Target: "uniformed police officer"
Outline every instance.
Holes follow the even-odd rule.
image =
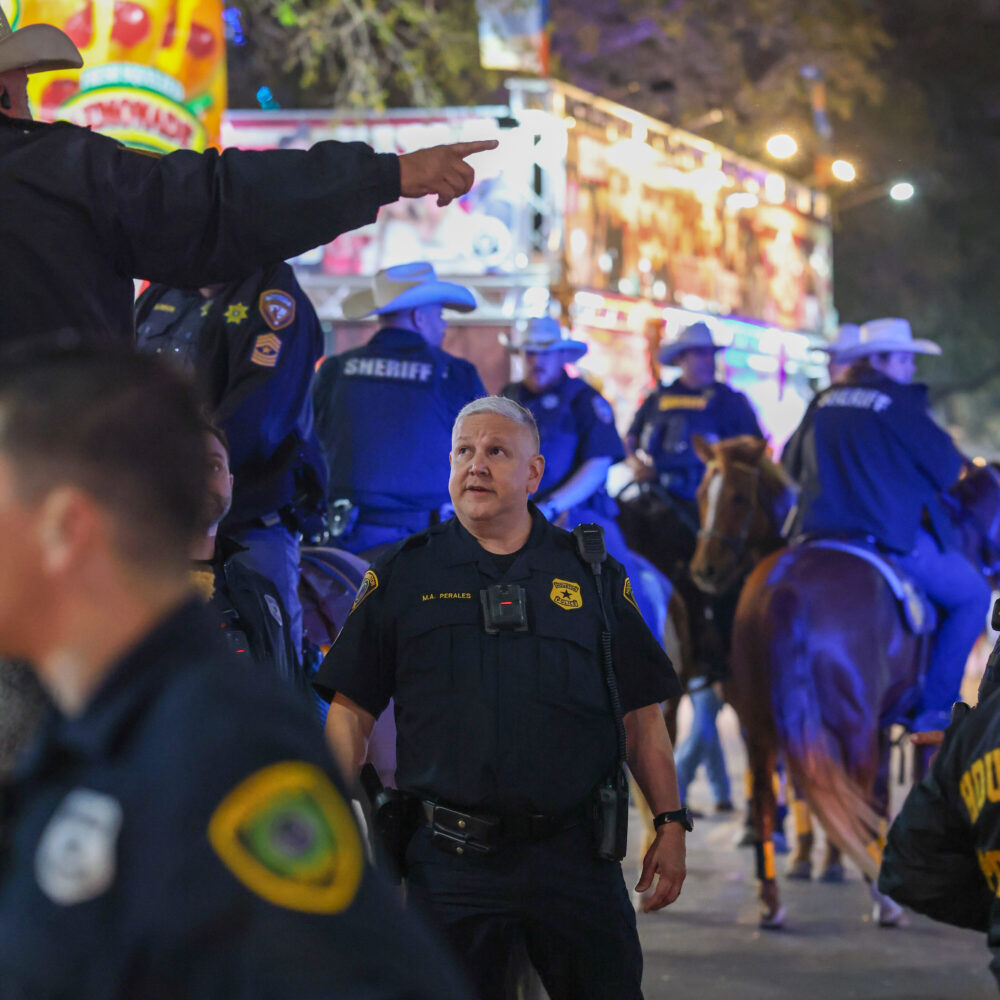
[[[656,478],[687,515],[692,555],[699,516],[695,496],[706,467],[691,444],[695,433],[712,442],[739,435],[763,436],[755,414],[745,395],[715,379],[715,355],[721,348],[714,344],[709,326],[700,321],[685,328],[675,340],[662,345],[659,354],[659,364],[679,366],[682,374],[668,386],[658,386],[642,403],[626,436],[625,446],[639,478]]]
[[[997,905],[1000,886],[1000,698],[996,691],[984,700],[982,689],[979,705],[949,729],[928,773],[911,790],[889,832],[878,881],[878,889],[898,902],[939,921],[988,933],[987,943],[994,955],[990,966],[1000,986],[1000,910]]]
[[[827,367],[830,383],[835,384],[844,380],[851,366],[851,357],[844,357],[845,352],[849,352],[858,346],[860,335],[860,326],[856,324],[847,323],[839,325],[835,340],[821,349],[828,354],[828,363]]]
[[[298,650],[292,637],[291,624],[278,591],[270,579],[255,571],[237,557],[244,549],[218,529],[231,506],[234,480],[229,465],[228,444],[223,430],[207,423],[204,436],[208,459],[208,489],[203,523],[204,529],[191,548],[192,582],[218,620],[232,652],[245,664],[249,662],[273,673],[308,697],[312,690],[299,664]]]
[[[134,276],[188,288],[233,280],[247,269],[291,257],[374,220],[380,206],[400,198],[436,194],[442,205],[470,190],[475,174],[463,157],[495,147],[496,141],[457,143],[403,155],[377,154],[364,143],[319,142],[308,150],[174,152],[161,158],[133,151],[91,130],[63,122],[33,123],[27,97],[27,74],[82,66],[82,57],[69,37],[51,25],[31,25],[13,32],[0,10],[0,200],[0,246],[11,265],[0,268],[0,344],[23,338],[80,339],[97,343],[131,343],[133,335]]]
[[[629,551],[617,523],[617,507],[608,495],[605,486],[610,466],[626,457],[609,402],[583,378],[570,376],[565,366],[581,359],[589,349],[585,342],[568,338],[555,319],[547,316],[531,319],[524,339],[516,346],[523,354],[525,370],[522,382],[508,384],[501,393],[527,408],[536,421],[546,468],[534,502],[546,517],[570,529],[579,523],[597,523],[603,528],[608,551],[624,565],[631,579],[636,580],[635,595],[644,617],[655,635],[663,635],[671,584],[653,566]],[[655,574],[659,585],[658,602],[649,587],[640,584],[640,574]]]
[[[641,957],[633,909],[607,836],[608,790],[627,737],[627,762],[656,815],[657,838],[643,860],[640,893],[660,879],[645,907],[655,910],[677,899],[684,877],[684,830],[690,828],[686,811],[680,810],[669,740],[658,703],[677,693],[678,683],[668,660],[643,622],[620,564],[609,557],[599,578],[581,557],[574,536],[550,524],[528,499],[541,483],[545,466],[531,414],[509,399],[489,396],[467,405],[455,420],[449,489],[457,516],[395,545],[372,564],[350,617],[317,676],[316,687],[332,701],[326,731],[347,774],[358,772],[375,719],[394,696],[398,738],[397,782],[418,804],[419,825],[406,854],[408,898],[427,909],[444,929],[484,1000],[503,997],[505,969],[518,934],[552,998],[640,998]],[[602,657],[602,633],[609,629],[611,664]],[[597,857],[597,834],[605,844]]]
[[[941,347],[927,340],[915,340],[907,320],[893,318],[870,321],[861,327],[858,346],[841,353],[841,358],[855,362],[846,380],[817,395],[783,452],[782,464],[801,487],[792,534],[838,534],[867,539],[898,555],[900,564],[919,582],[942,615],[933,641],[928,670],[913,726],[915,730],[945,729],[952,703],[957,699],[966,661],[982,628],[989,602],[990,588],[976,568],[954,547],[954,531],[939,495],[957,480],[965,461],[948,434],[935,423],[928,410],[926,385],[909,385],[915,372],[915,354],[938,355]]]
[[[223,532],[245,549],[239,558],[274,582],[289,615],[294,646],[301,658],[302,612],[298,595],[300,534],[322,529],[326,500],[326,464],[315,433],[310,388],[314,369],[323,352],[323,336],[318,316],[287,263],[281,262],[248,272],[228,285],[186,290],[151,284],[136,304],[138,347],[141,352],[160,354],[177,364],[198,383],[209,412],[226,435],[236,487]]]
[[[329,497],[332,510],[344,513],[346,528],[336,539],[337,545],[357,553],[397,541],[438,521],[447,503],[447,456],[454,417],[467,402],[486,393],[474,365],[441,349],[446,329],[443,308],[469,313],[476,307],[471,291],[457,284],[438,280],[431,264],[418,262],[388,268],[376,274],[371,287],[344,300],[344,316],[356,319],[371,315],[379,316],[383,326],[366,345],[326,359],[318,371],[313,392],[317,429],[330,469]]]
[[[13,830],[0,849],[0,982],[4,999],[148,1000],[227,997],[250,1000],[468,996],[425,931],[397,909],[384,885],[365,869],[361,840],[323,741],[304,704],[264,671],[238,671],[211,620],[189,590],[187,554],[203,511],[205,488],[204,434],[192,393],[152,358],[77,352],[4,367],[0,377],[0,652],[29,659],[57,705],[2,801]]]

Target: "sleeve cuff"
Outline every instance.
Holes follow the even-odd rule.
[[[375,153],[376,187],[378,200],[383,205],[397,201],[401,195],[401,187],[399,157],[393,153]]]

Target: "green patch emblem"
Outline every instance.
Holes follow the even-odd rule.
[[[363,853],[360,838],[349,807],[326,775],[316,766],[297,760],[275,764],[254,773],[229,793],[215,811],[209,823],[208,834],[211,845],[235,877],[253,893],[282,908],[315,913],[335,913],[346,909],[352,902],[362,879]]]

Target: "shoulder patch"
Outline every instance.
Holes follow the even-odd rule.
[[[592,404],[595,414],[600,421],[606,424],[612,424],[614,419],[613,410],[610,403],[600,394],[595,394],[592,398]]]
[[[357,609],[365,599],[374,591],[378,589],[379,583],[378,577],[372,569],[368,569],[358,590],[354,601],[351,608],[351,613]]]
[[[630,579],[627,575],[624,582],[623,593],[624,598],[634,607],[638,613],[640,610],[636,601]]]
[[[275,331],[286,328],[294,321],[296,313],[296,303],[294,297],[285,291],[278,289],[271,289],[261,293],[258,302],[258,308],[262,317],[270,328]]]
[[[250,359],[251,363],[263,367],[276,367],[282,344],[281,339],[274,333],[259,334],[254,343]]]
[[[279,627],[283,627],[283,619],[278,601],[271,594],[264,594],[264,599],[271,615],[277,623]]]
[[[314,765],[300,761],[285,761],[263,768],[242,781],[220,802],[209,822],[208,837],[212,847],[231,873],[250,891],[277,906],[305,913],[339,913],[351,905],[362,880],[363,856],[361,840],[348,805],[325,773]]]

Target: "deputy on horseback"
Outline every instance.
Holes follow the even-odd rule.
[[[966,660],[984,624],[991,588],[970,562],[955,548],[954,530],[939,496],[958,479],[965,461],[948,434],[935,423],[928,411],[926,385],[912,385],[916,354],[939,355],[942,349],[931,341],[914,339],[909,323],[902,318],[872,320],[861,327],[857,346],[840,353],[840,359],[853,362],[846,379],[817,395],[784,451],[781,462],[802,488],[791,535],[834,535],[866,542],[896,555],[901,566],[921,585],[942,616],[931,650],[928,670],[912,725],[915,730],[945,729],[951,705],[958,697]]]
[[[763,437],[755,414],[745,395],[716,380],[715,355],[721,348],[715,344],[708,325],[700,321],[685,328],[676,340],[661,345],[658,358],[661,365],[678,367],[682,373],[671,385],[657,387],[647,397],[636,414],[624,442],[630,461],[638,479],[655,479],[666,489],[675,505],[687,515],[691,530],[689,558],[694,549],[698,518],[695,496],[706,467],[693,448],[692,438],[696,434],[712,442],[744,434]]]

